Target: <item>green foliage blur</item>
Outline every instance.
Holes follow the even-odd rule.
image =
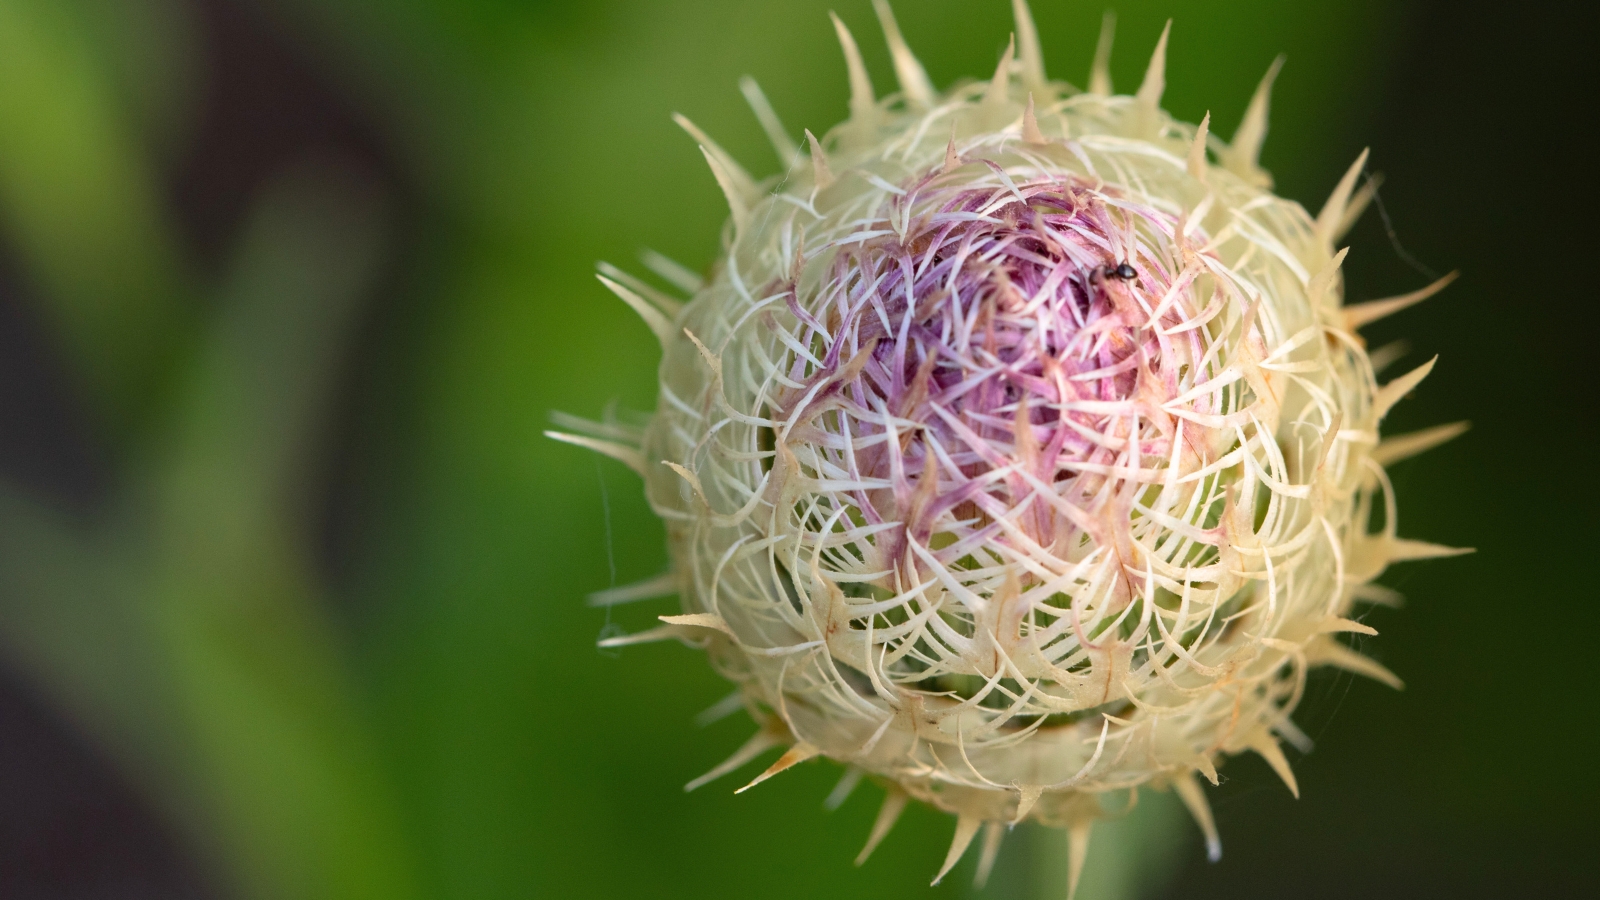
[[[921,897],[949,842],[949,820],[914,809],[863,869],[850,866],[875,812],[877,790],[865,786],[837,813],[820,807],[837,770],[814,762],[738,798],[730,779],[689,795],[680,789],[748,736],[738,716],[700,729],[691,718],[727,692],[699,654],[671,644],[600,653],[594,642],[606,629],[640,630],[668,608],[658,601],[603,611],[584,604],[589,592],[655,575],[666,564],[661,534],[626,468],[540,437],[553,409],[594,417],[610,404],[646,411],[654,404],[655,339],[591,277],[597,259],[631,268],[647,246],[701,270],[713,259],[725,207],[694,145],[668,118],[686,113],[760,176],[779,166],[735,86],[743,73],[757,78],[790,129],[822,132],[845,115],[845,69],[826,15],[831,4],[855,32],[880,93],[892,89],[891,69],[867,0],[591,0],[230,0],[291,39],[371,122],[402,169],[403,198],[337,159],[288,165],[255,196],[217,271],[203,270],[175,222],[163,166],[191,138],[207,68],[203,36],[182,0],[0,0],[0,229],[111,459],[111,499],[90,514],[70,514],[37,492],[0,487],[0,649],[14,670],[99,749],[169,825],[219,896],[260,899]],[[1275,54],[1287,52],[1264,160],[1283,192],[1315,209],[1369,134],[1407,17],[1380,0],[1121,0],[1112,75],[1123,92],[1135,87],[1164,19],[1174,18],[1165,107],[1226,137]],[[1378,614],[1387,661],[1422,686],[1398,699],[1349,679],[1314,683],[1324,721],[1345,691],[1351,701],[1301,778],[1308,800],[1292,806],[1253,760],[1230,765],[1242,803],[1218,807],[1231,857],[1201,874],[1217,895],[1295,896],[1308,884],[1251,881],[1247,843],[1270,840],[1274,821],[1343,842],[1384,788],[1360,778],[1377,746],[1333,738],[1344,728],[1370,739],[1357,707],[1427,712],[1427,632],[1403,622],[1445,603],[1429,571],[1406,574],[1416,609]],[[900,0],[900,24],[937,84],[990,74],[1012,28],[1005,0]],[[1082,84],[1100,22],[1099,4],[1035,0],[1049,73]],[[1019,831],[987,896],[1064,897],[1056,837]],[[1200,838],[1183,822],[1143,841],[1146,863],[1091,862],[1089,881],[1141,880],[1148,892],[1197,865]],[[1420,538],[1489,541],[1409,503],[1476,464],[1446,449],[1442,470],[1402,470],[1402,506]],[[332,468],[342,485],[348,532],[330,566],[319,529]],[[1375,268],[1367,297],[1417,288],[1421,275]],[[1391,254],[1381,230],[1358,232],[1356,256]],[[970,860],[934,894],[969,894]],[[1429,310],[1405,322],[1429,355]],[[1443,420],[1426,408],[1404,414],[1418,426]],[[359,354],[359,322],[381,322]],[[1324,872],[1338,856],[1306,850]]]

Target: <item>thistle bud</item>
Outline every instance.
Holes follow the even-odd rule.
[[[627,460],[644,474],[651,503],[667,524],[673,569],[663,578],[601,597],[607,603],[677,591],[684,609],[658,628],[607,643],[673,638],[704,648],[759,725],[752,740],[695,786],[781,746],[786,750],[751,786],[809,757],[827,756],[889,791],[863,859],[911,797],[955,814],[956,832],[941,878],[984,825],[984,876],[1006,825],[1029,819],[1068,830],[1075,881],[1092,823],[1141,787],[1175,790],[1193,813],[1215,859],[1220,846],[1197,774],[1212,782],[1227,755],[1256,751],[1296,790],[1280,741],[1308,743],[1290,718],[1312,666],[1333,665],[1398,686],[1398,678],[1342,641],[1340,632],[1374,633],[1351,617],[1359,603],[1388,596],[1370,583],[1391,562],[1457,552],[1397,537],[1394,499],[1382,465],[1453,436],[1455,425],[1379,443],[1380,420],[1433,364],[1382,385],[1356,328],[1443,287],[1376,303],[1344,307],[1336,242],[1366,202],[1356,188],[1364,153],[1317,216],[1273,194],[1258,162],[1273,66],[1229,146],[1161,111],[1166,32],[1135,95],[1112,95],[1102,46],[1086,92],[1046,79],[1027,5],[1017,0],[1017,36],[991,79],[936,93],[879,2],[901,91],[876,99],[852,38],[835,18],[852,83],[851,119],[797,149],[751,82],[744,87],[790,169],[759,183],[687,121],[732,209],[721,257],[705,284],[664,262],[656,268],[693,293],[683,305],[610,268],[602,280],[643,316],[663,342],[659,406],[637,443],[615,425],[557,436]]]

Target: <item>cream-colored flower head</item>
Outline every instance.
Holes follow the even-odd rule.
[[[1311,666],[1334,665],[1398,685],[1396,677],[1340,640],[1341,632],[1373,633],[1351,617],[1357,604],[1387,596],[1370,583],[1390,562],[1454,552],[1401,538],[1383,464],[1451,437],[1453,426],[1379,443],[1379,422],[1433,363],[1381,386],[1356,327],[1443,287],[1373,304],[1343,306],[1336,242],[1366,201],[1356,189],[1363,153],[1316,217],[1272,193],[1258,159],[1274,65],[1230,145],[1162,112],[1165,31],[1136,95],[1111,94],[1105,36],[1086,92],[1046,79],[1026,3],[1016,0],[1017,35],[991,80],[935,91],[879,1],[901,92],[876,99],[851,36],[835,18],[852,85],[849,120],[797,149],[751,82],[744,87],[789,169],[758,182],[687,120],[732,208],[723,255],[705,284],[664,262],[656,269],[694,294],[684,305],[606,266],[602,280],[641,314],[663,343],[659,407],[641,435],[611,423],[560,436],[634,463],[668,529],[674,569],[661,579],[601,596],[606,603],[677,591],[684,611],[613,645],[672,636],[705,649],[760,727],[754,739],[693,787],[781,746],[787,751],[751,785],[812,756],[826,756],[887,786],[888,798],[862,857],[882,838],[909,796],[955,814],[958,825],[941,877],[984,825],[983,878],[1005,826],[1028,818],[1069,829],[1075,882],[1092,822],[1142,787],[1177,790],[1217,854],[1220,848],[1196,773],[1213,782],[1225,756],[1254,750],[1296,789],[1279,741],[1309,743],[1290,718]]]

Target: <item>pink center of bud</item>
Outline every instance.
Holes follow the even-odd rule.
[[[809,354],[796,354],[787,377],[801,385],[780,395],[779,418],[791,421],[786,442],[810,444],[840,480],[883,485],[837,493],[855,524],[902,523],[856,551],[892,573],[880,584],[897,592],[924,578],[930,558],[947,568],[978,568],[1015,559],[973,558],[979,548],[1007,547],[1015,558],[1047,554],[1061,559],[1081,557],[1089,546],[1125,547],[1134,493],[1161,478],[1178,431],[1164,405],[1179,395],[1185,373],[1205,357],[1205,328],[1168,330],[1194,316],[1186,280],[1173,290],[1169,216],[1121,203],[1078,178],[1050,179],[1013,188],[930,189],[932,175],[888,203],[887,221],[904,223],[901,232],[842,242],[817,297],[804,305],[789,297]]]

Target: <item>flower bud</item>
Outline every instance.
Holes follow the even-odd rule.
[[[1018,0],[1017,36],[992,79],[935,93],[880,2],[901,92],[875,99],[852,38],[835,18],[852,81],[851,118],[797,153],[753,83],[745,87],[790,169],[759,183],[689,123],[732,209],[723,253],[707,283],[658,265],[694,296],[683,306],[608,268],[607,284],[640,312],[663,341],[659,406],[636,447],[613,425],[563,437],[634,463],[669,531],[672,573],[607,601],[677,591],[684,609],[658,629],[608,643],[675,637],[705,649],[760,729],[712,778],[780,745],[787,751],[752,784],[819,754],[883,783],[890,794],[863,856],[882,838],[909,796],[955,814],[958,827],[941,877],[985,825],[984,875],[1004,827],[1028,818],[1069,830],[1075,880],[1091,824],[1140,787],[1177,790],[1218,855],[1217,837],[1196,773],[1212,781],[1226,756],[1254,750],[1297,790],[1279,741],[1309,745],[1290,718],[1312,666],[1333,665],[1399,686],[1396,677],[1340,640],[1339,632],[1374,633],[1351,617],[1359,603],[1389,595],[1370,583],[1390,562],[1456,552],[1397,537],[1394,499],[1382,465],[1454,436],[1454,425],[1379,444],[1381,418],[1433,365],[1380,385],[1357,327],[1437,291],[1344,307],[1335,243],[1366,201],[1355,189],[1364,153],[1317,216],[1271,193],[1258,159],[1274,65],[1230,146],[1160,110],[1166,32],[1135,95],[1111,95],[1103,46],[1087,92],[1045,78],[1031,18]]]

